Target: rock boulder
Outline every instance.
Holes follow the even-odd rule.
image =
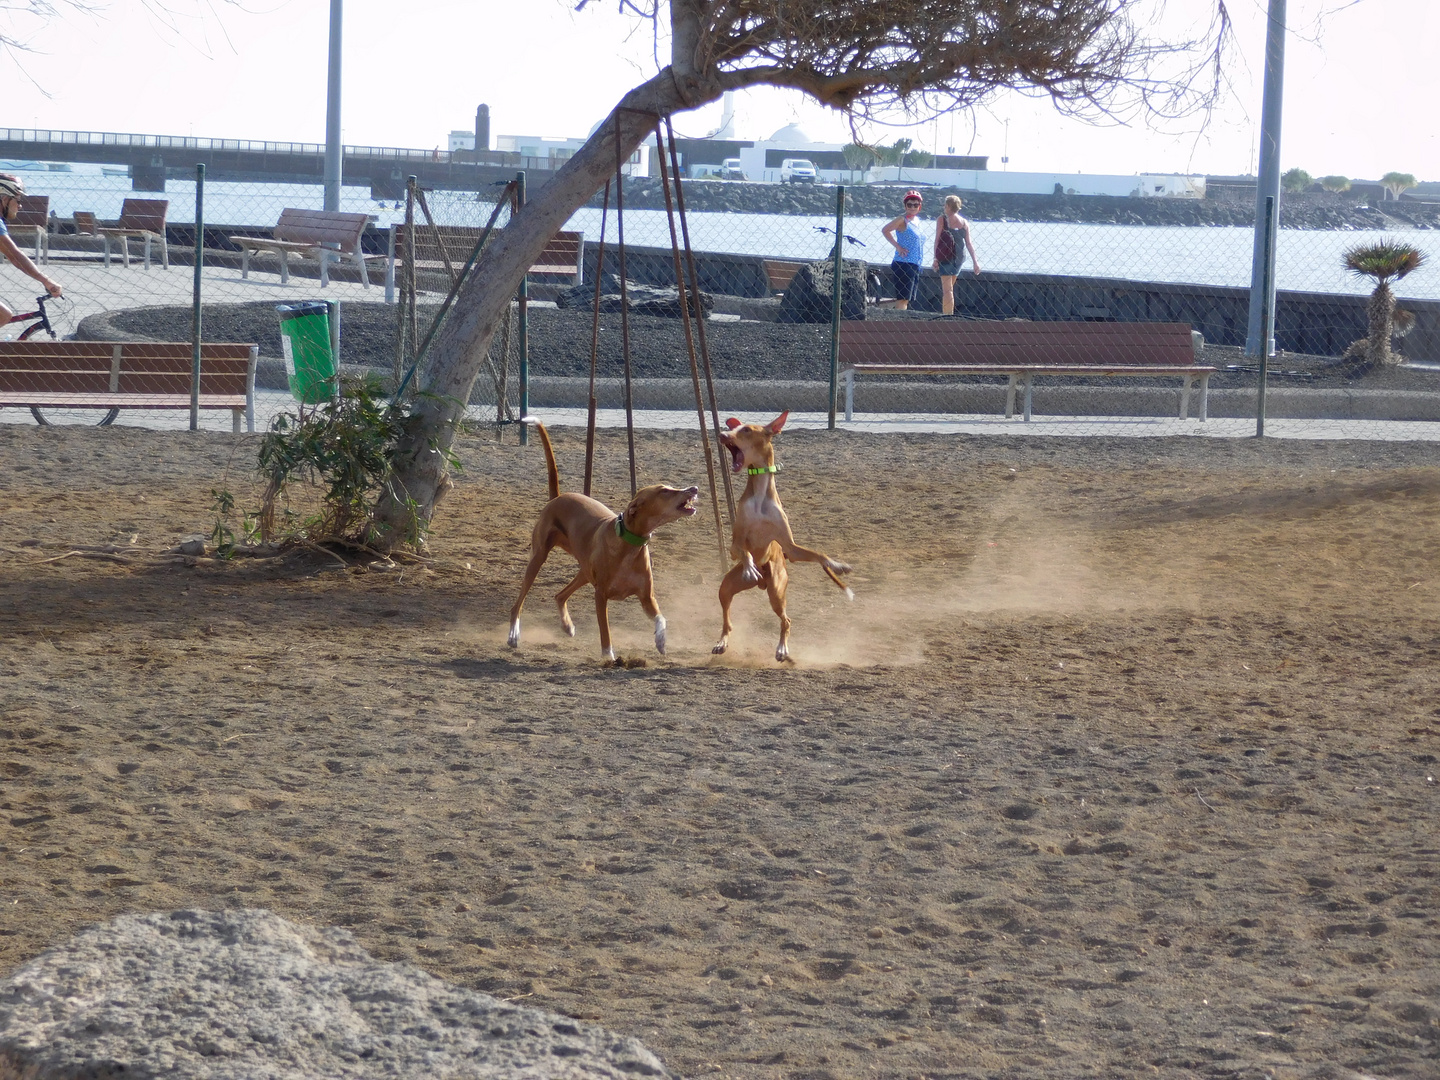
[[[0,981],[0,1080],[159,1080],[311,1080],[315,1078],[444,1077],[460,1080],[626,1080],[673,1075],[638,1041],[549,1012],[516,1006],[442,981],[412,966],[377,962],[344,930],[301,927],[265,910],[183,911],[124,916],[84,932],[35,958]]]
[[[828,323],[832,320],[834,265],[829,259],[802,265],[786,288],[781,300],[777,321],[783,323]],[[862,320],[866,318],[867,265],[859,260],[844,260],[842,264],[843,275],[841,285],[841,318],[845,320]]]

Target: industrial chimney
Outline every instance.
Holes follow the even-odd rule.
[[[490,142],[490,128],[489,109],[487,104],[480,104],[477,109],[475,121],[475,151],[477,155],[477,161],[480,153],[488,151]]]

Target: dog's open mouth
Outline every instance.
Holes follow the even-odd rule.
[[[697,513],[698,509],[698,489],[691,489],[682,502],[680,506],[680,512],[686,516],[691,516]]]
[[[726,445],[732,456],[732,472],[738,474],[744,469],[744,454],[741,448],[737,445],[731,443]]]

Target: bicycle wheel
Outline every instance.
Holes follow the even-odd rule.
[[[69,408],[47,407],[43,410],[36,406],[31,406],[30,410],[37,423],[42,426],[110,426],[119,414],[119,408]]]
[[[110,426],[119,414],[118,408],[76,408],[48,407],[44,412],[39,406],[30,406],[30,412],[39,426]],[[53,340],[57,335],[47,323],[37,322],[19,336],[18,340],[25,341],[35,336],[43,328]]]

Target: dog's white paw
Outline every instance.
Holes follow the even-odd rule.
[[[657,615],[655,619],[655,632],[654,636],[656,649],[663,656],[666,651],[666,621],[663,615]]]
[[[567,636],[574,637],[576,633],[575,626],[568,618],[561,624]]]
[[[712,654],[722,654],[728,649],[728,637],[723,637],[712,649]]]
[[[852,571],[852,567],[847,564],[833,560],[828,564],[831,570],[838,574],[847,574]]]
[[[844,591],[847,601],[854,602],[854,594],[853,589],[847,586]]]
[[[777,648],[775,655],[777,662],[784,662],[790,659],[788,644],[782,643]]]
[[[507,639],[509,647],[514,648],[518,647],[520,640],[520,622],[517,618],[511,625]]]
[[[613,647],[602,650],[602,660],[612,663],[616,661],[616,654]]]

